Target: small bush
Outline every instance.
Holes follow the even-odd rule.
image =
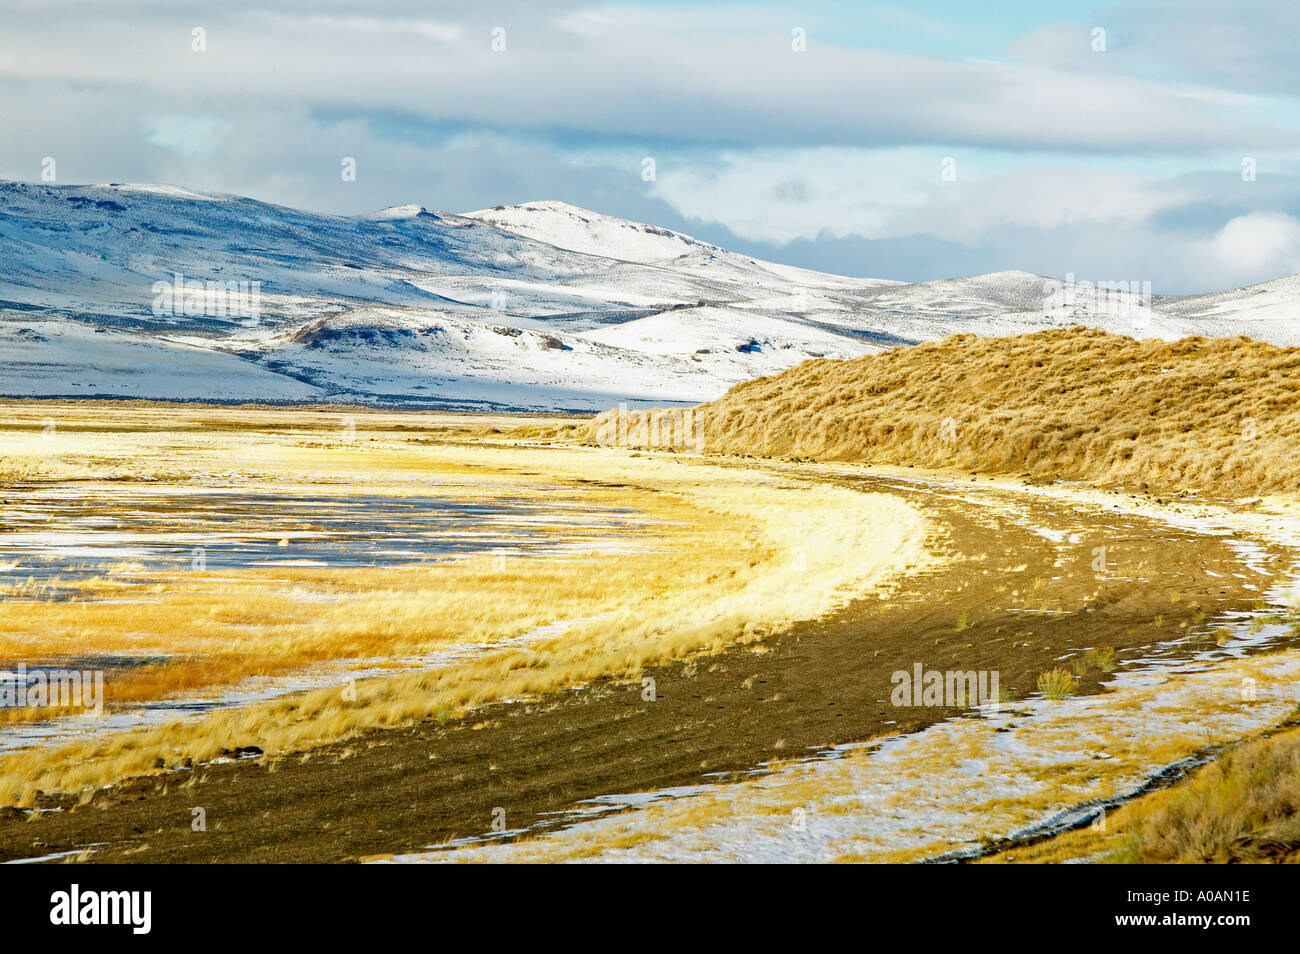
[[[1108,673],[1113,671],[1117,664],[1117,654],[1113,647],[1091,649],[1084,657],[1087,665]]]
[[[1075,678],[1066,669],[1056,668],[1039,675],[1036,688],[1048,698],[1058,700],[1066,698],[1074,694],[1076,686]]]

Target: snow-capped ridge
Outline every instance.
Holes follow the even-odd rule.
[[[418,204],[406,204],[388,207],[360,216],[360,218],[372,221],[389,221],[429,217],[435,219],[441,219],[441,215]]]
[[[696,249],[728,254],[718,247],[677,231],[594,212],[557,200],[539,200],[530,202],[463,213],[463,217],[477,220],[501,229],[548,243],[567,250],[645,264],[671,260]]]
[[[93,186],[88,188],[111,190],[123,193],[134,193],[194,201],[217,202],[226,201],[232,197],[225,195],[198,191],[179,186],[167,184],[135,183],[109,183]]]

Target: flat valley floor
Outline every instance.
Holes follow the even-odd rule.
[[[4,512],[0,533],[0,666],[103,671],[105,711],[9,709],[0,735],[0,860],[206,862],[673,860],[909,861],[998,855],[1089,821],[1091,834],[1061,856],[1099,858],[1123,842],[1123,803],[1291,717],[1300,662],[1290,605],[1300,524],[1287,501],[1239,503],[917,469],[674,454],[589,446],[572,420],[324,409],[228,408],[137,403],[11,402],[0,435]],[[897,673],[924,670],[997,672],[1001,695],[994,705],[896,705]]]

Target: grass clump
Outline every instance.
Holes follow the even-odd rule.
[[[1090,649],[1084,656],[1086,665],[1108,673],[1114,671],[1117,665],[1117,654],[1113,647]]]
[[[1055,668],[1041,674],[1037,681],[1037,687],[1048,699],[1059,700],[1067,698],[1075,693],[1076,681],[1073,675],[1067,670],[1063,668]]]

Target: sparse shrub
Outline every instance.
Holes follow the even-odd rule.
[[[1091,649],[1085,656],[1086,664],[1108,673],[1113,671],[1117,664],[1117,655],[1115,649],[1111,647]]]
[[[1037,689],[1050,699],[1057,700],[1066,698],[1074,694],[1076,687],[1076,680],[1068,670],[1061,668],[1055,668],[1039,675],[1037,682]]]

